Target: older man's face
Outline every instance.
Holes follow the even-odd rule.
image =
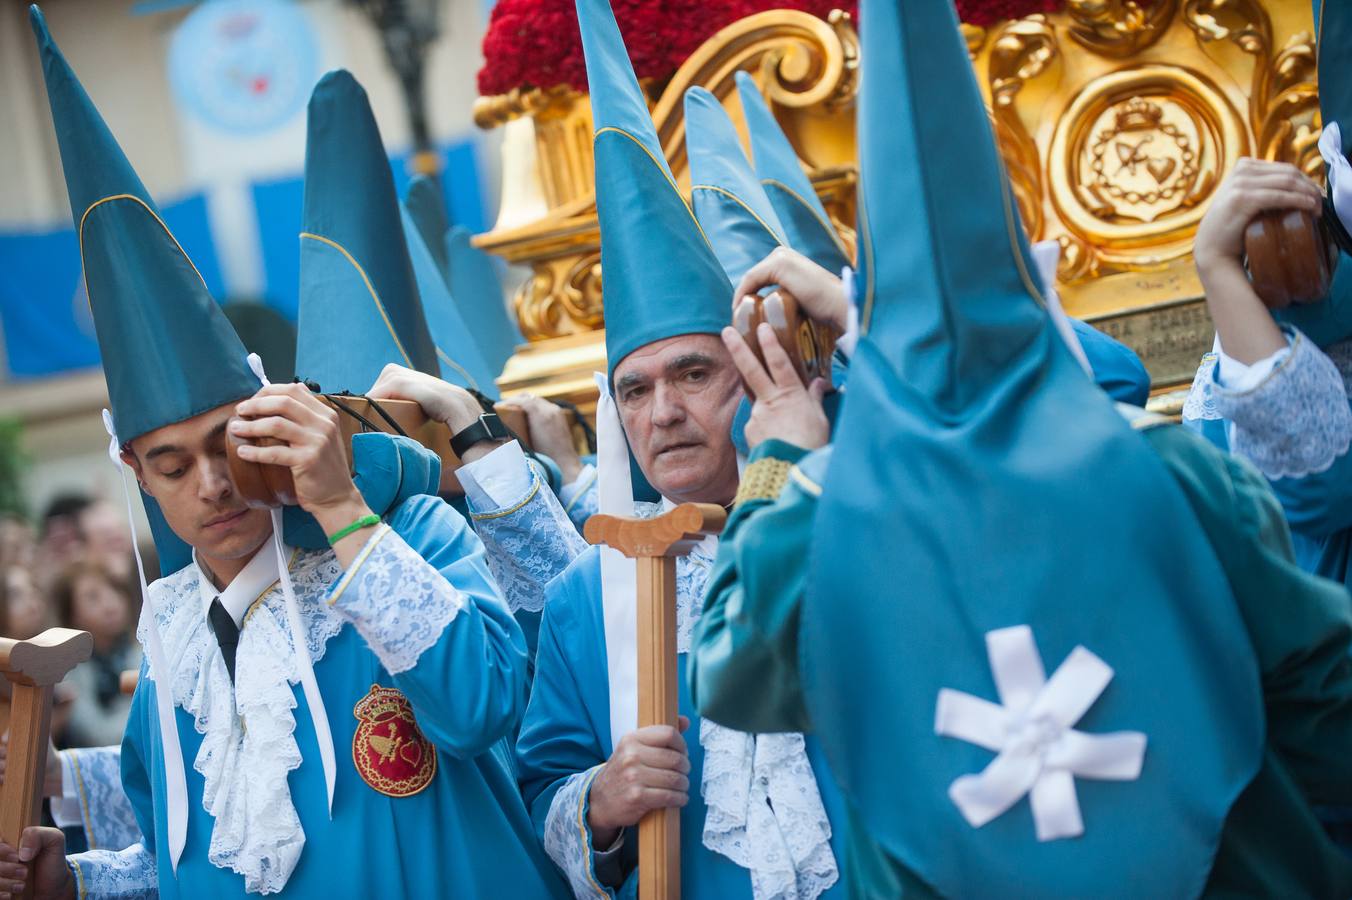
[[[649,482],[663,495],[677,502],[708,502],[726,504],[732,500],[738,485],[736,452],[731,439],[732,422],[743,393],[739,374],[718,335],[694,334],[674,337],[648,344],[626,356],[614,370],[614,389],[618,410],[633,453]]]

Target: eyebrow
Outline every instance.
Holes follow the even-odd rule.
[[[145,459],[149,460],[165,454],[187,452],[185,448],[180,445],[172,444],[163,444],[150,449],[145,455]],[[210,431],[206,438],[206,442],[210,443],[224,436],[228,423],[227,421],[222,421]]]
[[[690,368],[702,366],[711,366],[715,363],[712,357],[702,353],[694,352],[681,355],[671,362],[665,367],[668,374],[675,373]]]

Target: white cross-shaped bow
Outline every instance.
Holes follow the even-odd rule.
[[[1080,836],[1084,830],[1074,786],[1074,776],[1105,780],[1136,780],[1141,772],[1147,739],[1144,733],[1127,731],[1093,736],[1071,728],[1091,708],[1113,677],[1113,669],[1083,646],[1077,646],[1048,680],[1030,628],[1022,625],[987,632],[986,639],[989,658],[1001,705],[949,688],[940,689],[936,712],[935,733],[978,745],[999,754],[981,773],[960,776],[949,786],[949,797],[972,826],[979,827],[998,817],[1028,793],[1039,841]]]

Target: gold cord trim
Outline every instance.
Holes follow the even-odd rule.
[[[299,236],[302,240],[308,239],[316,241],[338,250],[355,269],[361,277],[398,351],[409,369],[414,367],[398,336],[374,287],[363,267],[358,262],[342,245],[326,237],[308,232],[301,232]]]
[[[814,205],[787,184],[772,178],[761,179],[762,186],[773,186],[786,193],[804,207],[807,212],[821,225],[841,253],[848,258],[848,255],[833,224],[823,218]]]
[[[607,126],[597,130],[594,135],[594,143],[603,134],[609,132],[621,135],[632,141],[651,159],[682,203],[695,226],[701,236],[712,251],[712,245],[700,224],[690,205],[669,173],[666,166],[638,137],[623,129],[613,126]]]
[[[735,507],[744,502],[755,500],[774,500],[778,498],[783,487],[787,481],[792,464],[785,460],[769,457],[763,457],[749,464],[744,471],[733,502]]]
[[[692,185],[692,197],[694,191],[703,190],[723,195],[740,206],[749,214],[781,245],[786,245],[786,240],[780,235],[740,197],[733,192],[717,185],[705,184]]]
[[[85,284],[86,298],[92,312],[92,295],[89,289],[84,252],[83,230],[87,219],[94,209],[106,203],[118,200],[129,200],[141,206],[160,226],[202,282],[204,290],[206,290],[205,280],[196,266],[161,217],[143,199],[131,194],[117,194],[101,198],[90,205],[81,216],[77,232],[82,268],[81,277]]]

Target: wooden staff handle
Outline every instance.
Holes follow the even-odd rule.
[[[0,790],[0,839],[16,847],[25,828],[40,823],[40,812],[49,738],[53,688],[71,669],[90,658],[93,646],[91,633],[63,628],[51,628],[28,640],[0,639],[0,669],[12,690],[9,725],[10,734],[5,778]],[[31,879],[23,897],[31,897]]]
[[[721,532],[727,513],[722,507],[711,504],[683,504],[662,515],[651,519],[597,515],[587,521],[584,531],[589,543],[606,545],[637,561],[637,609],[638,727],[659,724],[678,726],[678,693],[676,638],[676,558],[687,554],[704,536]],[[639,896],[645,900],[677,900],[680,896],[680,869],[679,808],[650,811],[639,823]]]

